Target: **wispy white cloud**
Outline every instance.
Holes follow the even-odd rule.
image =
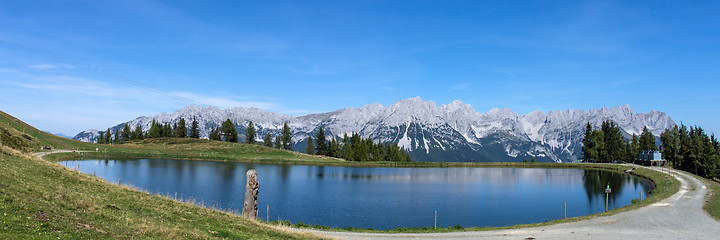
[[[273,100],[252,100],[248,97],[230,96],[220,93],[167,92],[163,90],[115,84],[79,76],[40,74],[32,71],[28,72],[10,69],[0,69],[3,74],[0,78],[0,104],[3,110],[15,115],[44,130],[64,133],[70,135],[89,128],[103,128],[144,115],[154,115],[160,112],[171,112],[187,105],[200,103],[206,105],[222,108],[245,107],[255,107],[263,110],[288,113],[293,111],[287,109]],[[308,111],[296,110],[294,113],[305,113]]]
[[[382,90],[389,91],[395,91],[396,89],[391,87],[385,86],[381,87]]]
[[[152,88],[130,87],[121,87],[108,83],[81,77],[61,75],[44,75],[5,70],[4,72],[11,72],[13,76],[3,79],[0,78],[0,83],[12,86],[31,90],[36,93],[44,93],[48,97],[60,97],[72,94],[72,98],[81,98],[86,97],[95,98],[100,97],[106,101],[122,101],[131,102],[154,103],[165,105],[169,103],[173,105],[182,104],[200,104],[222,108],[245,107],[254,107],[265,110],[277,110],[283,108],[278,104],[271,101],[254,101],[241,98],[225,96],[218,94],[211,95],[187,92],[168,92],[161,90]]]
[[[273,102],[267,101],[253,101],[247,100],[247,101],[221,96],[212,96],[194,93],[184,92],[176,92],[174,94],[196,101],[205,105],[221,108],[248,107],[253,107],[264,110],[277,110],[282,107],[278,104]]]
[[[68,64],[64,64],[60,63],[62,64],[41,64],[28,66],[28,68],[41,70],[58,69],[64,68],[68,69],[72,69],[75,67],[72,65]]]

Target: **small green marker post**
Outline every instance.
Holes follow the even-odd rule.
[[[605,211],[607,212],[608,211],[609,197],[609,193],[611,193],[611,189],[609,185],[609,181],[605,190],[606,196],[606,207]]]

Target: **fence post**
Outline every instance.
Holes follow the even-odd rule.
[[[434,229],[437,229],[437,211],[435,211],[434,214],[435,215],[434,218]]]
[[[564,204],[564,217],[566,220],[567,216],[567,211],[566,202],[565,200],[563,206]]]

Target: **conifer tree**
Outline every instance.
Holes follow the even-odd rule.
[[[342,143],[340,148],[340,152],[339,157],[344,159],[349,160],[351,155],[352,155],[351,151],[350,138],[347,133],[346,131],[343,136]]]
[[[256,135],[257,135],[255,127],[252,121],[249,121],[248,127],[246,129],[246,143],[251,144],[256,144]]]
[[[157,121],[153,119],[150,129],[148,131],[148,138],[158,138],[162,136],[162,131],[161,127]]]
[[[328,154],[326,154],[330,157],[339,157],[339,148],[340,141],[338,137],[336,136],[332,138],[332,139],[329,143]]]
[[[666,129],[660,136],[662,144],[662,154],[663,158],[667,160],[670,164],[676,165],[678,157],[679,147],[678,126],[676,125],[671,129]]]
[[[285,122],[281,133],[282,148],[286,150],[292,150],[291,142],[292,134],[287,124],[287,122]]]
[[[633,135],[630,142],[631,155],[633,155],[633,159],[636,158],[640,150],[641,150],[639,142],[639,137],[638,139],[637,135],[633,134]]]
[[[305,153],[311,155],[315,155],[315,147],[313,145],[313,140],[312,136],[308,136],[307,145],[306,150],[305,148]]]
[[[96,138],[96,143],[99,144],[104,144],[105,136],[104,138],[104,133],[103,131],[99,131],[98,134],[99,134],[97,140]]]
[[[282,136],[278,135],[275,137],[274,146],[275,148],[280,149],[281,149],[282,145],[281,141],[281,137]]]
[[[598,149],[597,136],[596,132],[592,127],[590,123],[588,122],[585,130],[584,137],[582,141],[583,145],[581,149],[582,153],[582,160],[585,162],[598,161]]]
[[[195,116],[193,116],[193,121],[191,125],[190,134],[190,138],[200,138],[199,126]]]
[[[139,140],[143,139],[143,135],[142,128],[140,125],[136,125],[136,127],[132,134],[131,139],[135,140]]]
[[[212,128],[209,134],[209,138],[210,140],[221,141],[222,139],[221,134],[218,128]]]
[[[187,137],[187,129],[186,122],[184,118],[180,118],[174,131],[176,137],[183,138]]]
[[[633,145],[631,140],[625,140],[623,146],[624,153],[623,151],[623,160],[624,162],[628,162],[630,163],[634,161],[637,155],[635,152]]]
[[[119,144],[120,142],[120,140],[121,130],[119,129],[115,131],[114,137],[113,144]]]
[[[643,129],[643,130],[639,139],[640,150],[658,150],[655,141],[655,136],[650,132],[646,126]]]
[[[237,131],[235,126],[229,118],[221,124],[221,129],[222,133],[225,138],[225,141],[230,142],[238,142],[238,136]]]
[[[126,125],[125,123],[121,132],[121,142],[125,142],[130,140],[131,131],[129,126],[126,122]]]
[[[107,144],[111,144],[112,142],[112,133],[110,128],[108,128],[105,135],[105,139],[104,143]]]
[[[601,130],[603,136],[602,140],[604,147],[601,151],[600,157],[602,162],[607,162],[605,163],[616,161],[622,159],[622,142],[623,144],[622,130],[613,121],[607,120],[602,123]]]
[[[273,147],[273,140],[271,134],[269,132],[264,136],[263,141],[263,145],[267,147]]]
[[[162,137],[172,137],[173,135],[172,131],[172,127],[169,122],[164,124]]]
[[[322,127],[321,126],[318,132],[317,132],[315,140],[316,144],[315,143],[316,147],[315,147],[317,155],[327,155],[328,153],[328,147],[324,131]]]

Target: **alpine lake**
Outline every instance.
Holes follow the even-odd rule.
[[[541,222],[605,212],[607,185],[613,190],[608,195],[609,210],[631,204],[633,199],[644,199],[654,187],[650,181],[627,174],[591,169],[540,168],[379,168],[295,165],[153,159],[125,160],[101,160],[65,161],[58,163],[84,173],[97,176],[111,182],[130,186],[155,194],[171,196],[227,211],[241,212],[243,207],[246,171],[254,168],[257,172],[260,186],[258,200],[259,218],[263,220],[287,220],[291,222],[342,228],[351,227],[387,230],[402,227],[432,227],[437,219],[437,227],[494,227]]]

